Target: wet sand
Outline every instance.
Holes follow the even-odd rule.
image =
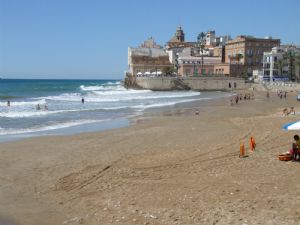
[[[159,224],[163,225],[184,224],[300,224],[300,162],[283,162],[278,160],[278,154],[289,150],[293,135],[300,132],[282,130],[282,126],[287,123],[300,120],[300,114],[286,116],[282,116],[282,108],[294,106],[296,111],[300,113],[300,106],[295,97],[296,93],[289,93],[286,100],[278,98],[274,92],[268,100],[265,92],[254,92],[254,100],[242,101],[237,105],[231,106],[228,98],[202,103],[200,107],[177,108],[163,113],[148,113],[136,119],[136,124],[128,127],[103,132],[64,136],[41,137],[0,144],[0,217],[22,225],[52,225],[63,224],[67,225],[80,224],[94,225],[99,224]],[[238,158],[240,141],[245,141],[248,158]],[[258,146],[253,153],[249,152],[249,137],[253,135]],[[200,115],[194,115],[198,109]]]

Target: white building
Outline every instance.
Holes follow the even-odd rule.
[[[274,47],[271,52],[264,52],[263,57],[263,72],[264,80],[276,81],[277,80],[287,80],[288,74],[288,68],[284,63],[283,59],[283,55],[285,51],[283,48],[279,47]]]
[[[287,77],[293,81],[300,81],[300,70],[298,62],[298,58],[300,54],[300,46],[290,45],[280,45],[282,46],[273,48],[271,52],[265,52],[263,58],[263,69],[264,79],[266,80],[270,79],[271,81],[282,80],[287,80]]]

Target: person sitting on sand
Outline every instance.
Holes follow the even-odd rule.
[[[289,109],[285,108],[283,110],[283,116],[287,116],[289,113],[288,114],[288,110]]]
[[[294,139],[295,141],[292,145],[292,150],[290,152],[292,155],[293,160],[300,160],[300,140],[299,135],[294,135]]]
[[[296,115],[295,114],[295,112],[294,107],[290,107],[290,110],[288,114]]]

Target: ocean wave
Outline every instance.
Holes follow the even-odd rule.
[[[32,133],[45,131],[54,130],[71,127],[80,125],[85,124],[101,122],[107,121],[109,120],[81,120],[77,121],[71,121],[63,123],[60,123],[49,125],[42,127],[36,127],[25,129],[15,129],[11,128],[7,129],[0,129],[0,135],[12,135],[19,134]]]
[[[96,108],[80,109],[81,108],[76,109],[72,109],[48,111],[14,111],[0,112],[0,117],[7,118],[19,118],[38,117],[47,116],[47,115],[63,113],[74,112],[86,112],[91,111],[89,112],[95,111],[99,111],[101,110],[106,111],[110,111],[123,109],[130,108],[127,106],[118,106],[112,107],[114,106],[110,107],[100,107]]]
[[[46,99],[42,98],[40,100],[32,101],[11,101],[10,103],[11,107],[16,106],[32,105],[42,104],[46,104]],[[7,102],[0,102],[0,106],[7,106]]]
[[[54,100],[59,101],[74,101],[81,102],[81,98],[83,97],[82,94],[78,93],[65,93],[60,95],[54,96],[48,96],[35,98],[38,99]]]
[[[100,90],[104,87],[100,86],[87,86],[81,85],[80,88],[81,90],[86,91],[91,91]]]
[[[140,109],[157,108],[162,107],[175,105],[177,104],[190,102],[202,100],[209,100],[212,98],[204,98],[200,99],[196,99],[198,100],[193,99],[185,100],[174,101],[170,102],[161,103],[147,104],[149,105],[143,104],[135,106],[131,107],[135,109]]]
[[[88,91],[105,90],[126,90],[126,88],[124,88],[121,84],[121,82],[109,82],[99,85],[94,85],[90,86],[80,85],[79,89],[80,88],[83,91]]]
[[[129,90],[125,89],[120,90],[116,90],[96,91],[91,91],[83,95],[80,93],[65,93],[60,95],[54,96],[48,96],[37,98],[35,98],[40,100],[42,99],[58,101],[81,102],[81,98],[84,97],[86,103],[91,102],[112,102],[138,100],[160,99],[169,98],[181,98],[192,97],[201,95],[201,93],[193,91],[183,92],[178,91],[168,92],[154,92],[150,90],[133,90],[129,89]]]
[[[121,89],[123,90],[119,90],[103,91],[93,91],[92,94],[103,96],[110,96],[114,95],[116,96],[121,95],[123,96],[124,94],[129,95],[137,94],[152,93],[152,91],[150,90],[142,90],[124,89],[125,90]]]
[[[85,97],[89,97],[95,101],[110,101],[108,100],[116,101],[137,100],[157,99],[172,98],[181,98],[198,96],[202,93],[198,92],[169,92],[170,93],[164,92],[153,92],[148,90],[144,90],[138,91],[132,90],[134,91],[126,92],[101,92],[93,91],[93,94],[97,94],[95,95],[103,97],[101,98],[96,98],[91,94],[90,94]]]

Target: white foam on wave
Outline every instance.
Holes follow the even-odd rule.
[[[79,109],[81,108],[75,109],[58,110],[52,111],[14,111],[0,112],[0,117],[11,118],[21,118],[36,117],[45,116],[53,114],[63,113],[74,112],[85,112],[89,111],[108,110],[116,110],[125,109],[129,107],[127,106],[116,106],[114,107],[101,107],[95,108]]]
[[[11,101],[10,103],[11,107],[18,106],[34,105],[41,104],[46,104],[46,99],[44,98],[40,98],[39,100],[33,101]],[[7,106],[7,102],[0,102],[0,106]]]
[[[100,90],[104,87],[100,86],[87,86],[81,85],[80,88],[81,90],[86,91],[91,91]]]
[[[111,89],[103,90],[96,90],[95,86],[92,86],[88,89],[92,90],[84,95],[84,96],[80,93],[65,93],[60,95],[54,96],[49,96],[37,98],[37,99],[42,100],[66,101],[73,102],[81,102],[81,98],[84,97],[86,102],[113,102],[133,100],[161,99],[166,98],[179,98],[199,96],[202,93],[194,91],[180,91],[160,92],[156,92],[149,90],[140,90],[126,89],[120,85],[120,88]]]
[[[106,90],[126,90],[121,84],[120,86],[121,82],[108,82],[100,85],[94,85],[90,86],[80,85],[80,89],[83,91],[92,91],[101,90],[105,91]]]
[[[73,121],[62,123],[50,125],[42,127],[37,127],[26,129],[15,129],[11,128],[7,129],[0,129],[0,135],[12,135],[19,134],[32,133],[45,131],[54,130],[71,127],[80,125],[85,124],[95,123],[100,122],[109,121],[107,120],[81,120],[77,121]]]
[[[13,118],[21,118],[30,117],[43,116],[53,113],[52,111],[39,111],[33,112],[35,111],[30,112],[18,111],[20,112],[16,111],[10,111],[6,112],[0,112],[0,117]]]
[[[119,90],[103,91],[93,91],[92,93],[96,95],[103,96],[122,95],[126,94],[127,95],[142,94],[147,93],[152,93],[152,91],[150,90],[138,90],[127,89],[123,90]]]
[[[121,92],[102,92],[94,91],[93,93],[101,97],[100,99],[99,97],[92,95],[86,95],[88,101],[88,97],[91,101],[98,102],[100,102],[105,101],[103,102],[112,101],[117,101],[138,100],[145,100],[154,99],[175,98],[182,98],[198,96],[202,93],[198,92],[158,92],[154,92],[147,90],[142,91]]]
[[[76,101],[80,102],[82,97],[83,96],[79,93],[67,93],[63,94],[55,96],[48,96],[36,98],[37,99],[45,99],[49,100],[64,101]]]
[[[203,100],[209,100],[212,98],[201,98],[203,99],[199,99],[195,100],[196,99],[182,100],[174,101],[162,103],[158,103],[146,105],[142,104],[142,105],[133,106],[132,108],[138,109],[142,109],[142,110],[150,108],[157,108],[162,107],[175,105],[180,103],[184,103],[196,101]]]

